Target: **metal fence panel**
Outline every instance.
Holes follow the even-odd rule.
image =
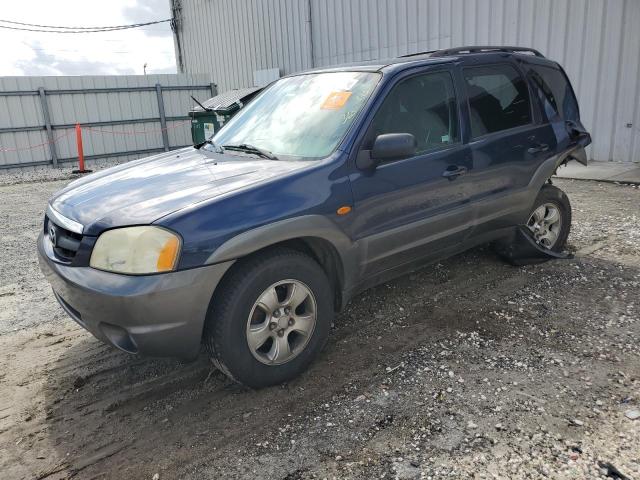
[[[202,101],[213,96],[210,75],[173,75],[53,77],[0,77],[0,168],[31,165],[53,164],[54,154],[61,163],[76,160],[77,152],[74,126],[77,122],[82,125],[85,158],[134,158],[154,152],[188,145],[191,141],[190,124],[187,114],[193,105],[190,94]],[[160,114],[163,109],[165,114],[166,136],[162,132]],[[46,112],[51,126],[50,138],[45,124]],[[51,144],[52,138],[56,147],[54,151]],[[44,89],[44,96],[40,94],[39,89]]]

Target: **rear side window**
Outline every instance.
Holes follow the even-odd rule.
[[[538,96],[548,119],[552,120],[558,115],[565,120],[579,120],[579,115],[578,104],[568,80],[563,72],[556,68],[537,65],[530,65],[530,76],[533,84],[536,88]]]
[[[417,152],[421,153],[440,148],[459,142],[457,105],[452,76],[447,72],[438,72],[414,76],[401,82],[391,90],[373,119],[367,138],[366,144],[371,146],[378,135],[390,133],[410,133],[415,137],[417,145]]]
[[[469,100],[472,136],[475,138],[484,135],[532,123],[529,93],[526,82],[514,67],[507,65],[492,65],[486,66],[465,68],[464,72]]]

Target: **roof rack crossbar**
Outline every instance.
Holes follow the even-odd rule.
[[[431,53],[431,57],[438,57],[449,56],[464,53],[487,53],[498,52],[513,53],[522,52],[531,53],[538,57],[545,58],[541,52],[533,48],[509,46],[464,46],[466,47],[461,47],[441,50]]]

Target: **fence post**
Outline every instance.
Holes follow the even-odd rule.
[[[163,146],[165,151],[169,151],[169,144],[167,128],[163,96],[162,91],[162,87],[159,82],[155,85],[156,89],[159,114],[162,134]]]
[[[46,93],[43,87],[38,88],[42,111],[49,144],[49,149],[51,154],[53,166],[57,167],[58,163],[58,159],[57,154],[49,113],[47,101],[46,97]]]
[[[212,97],[214,97],[218,95],[218,91],[217,84],[212,82],[210,85],[210,88]]]

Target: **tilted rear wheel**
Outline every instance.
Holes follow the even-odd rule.
[[[541,190],[537,197],[531,214],[528,220],[527,225],[537,243],[542,247],[556,252],[560,252],[564,249],[570,230],[572,218],[571,206],[568,198],[563,191],[552,185],[546,184]]]
[[[237,382],[256,388],[282,383],[295,377],[307,368],[325,344],[333,317],[333,293],[324,271],[312,258],[295,250],[278,248],[239,261],[228,274],[214,294],[207,318],[203,340],[212,361],[225,373]]]

